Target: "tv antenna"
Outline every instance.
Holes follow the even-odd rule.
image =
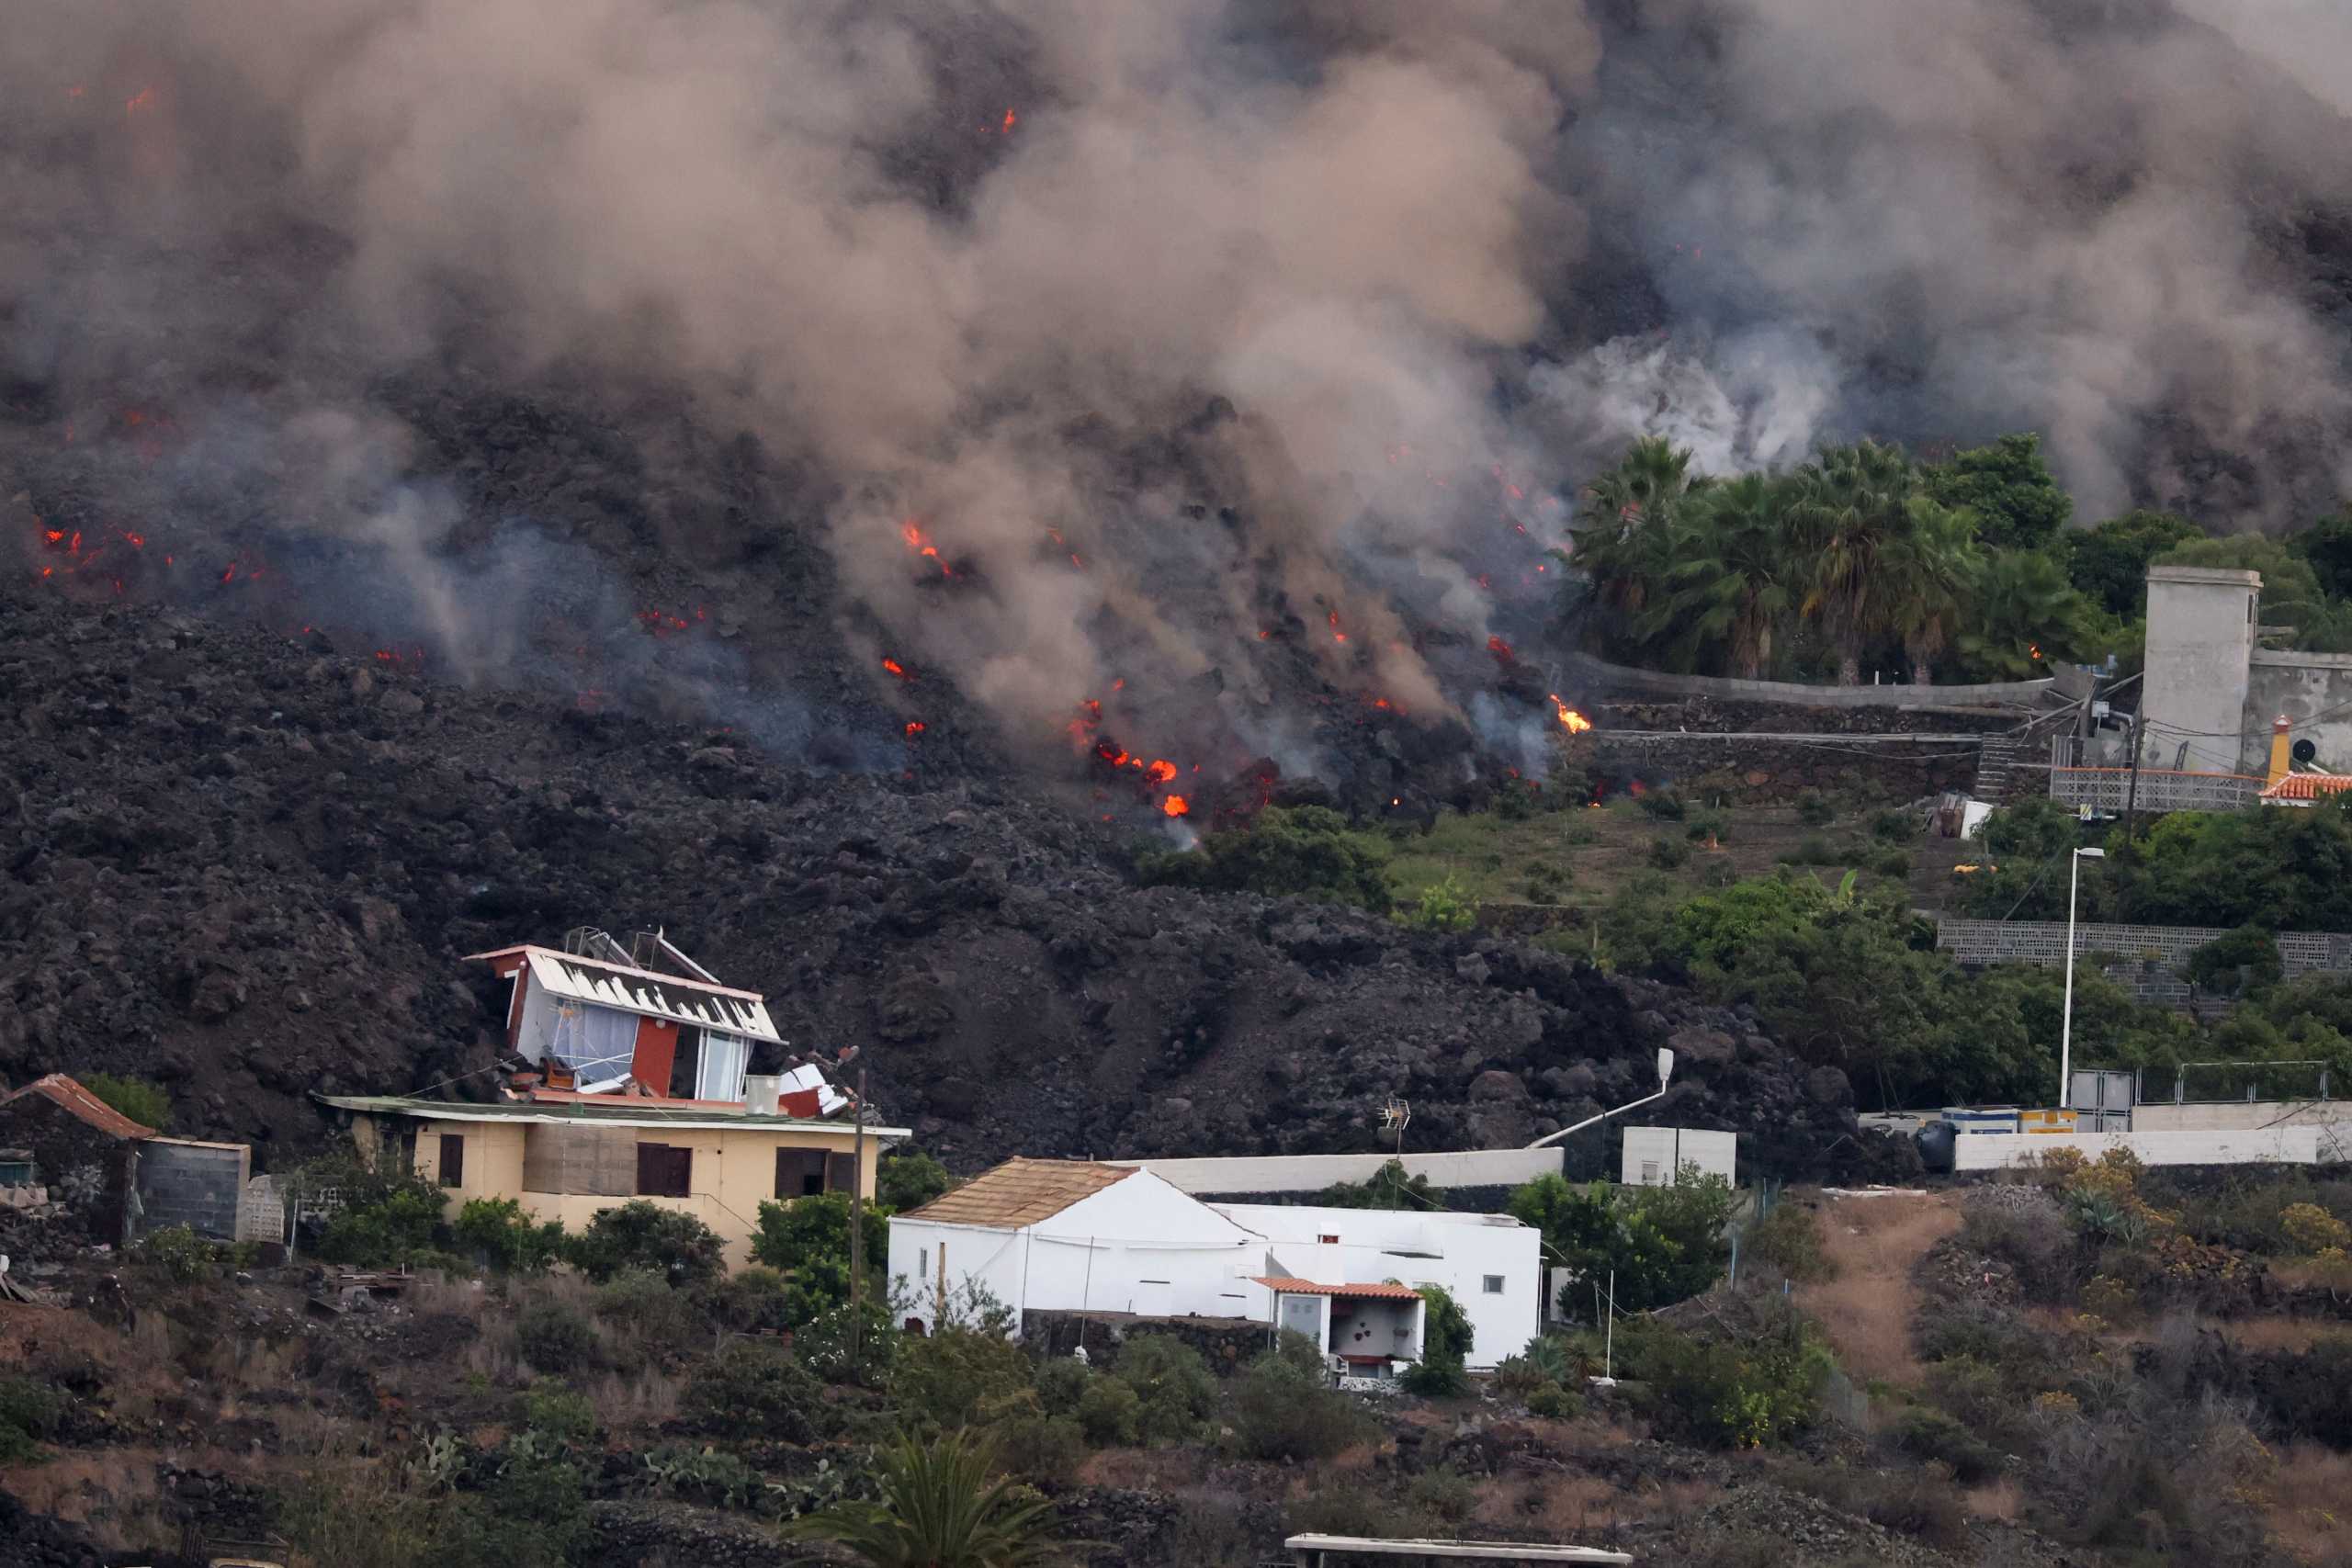
[[[1382,1108],[1381,1129],[1383,1133],[1393,1136],[1396,1154],[1401,1158],[1402,1143],[1405,1131],[1409,1122],[1411,1114],[1408,1101],[1392,1096]]]

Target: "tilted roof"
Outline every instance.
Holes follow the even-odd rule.
[[[469,960],[493,960],[520,954],[530,968],[533,981],[551,993],[572,1000],[782,1043],[762,995],[527,944],[469,955]]]
[[[156,1136],[157,1130],[137,1122],[114,1109],[76,1080],[64,1074],[51,1074],[0,1096],[0,1106],[11,1103],[28,1095],[40,1095],[99,1131],[120,1139],[145,1139]]]
[[[1014,1229],[1039,1223],[1125,1179],[1142,1174],[1138,1170],[1082,1161],[1048,1160],[1014,1157],[899,1218],[991,1228]]]
[[[1400,1284],[1385,1282],[1335,1283],[1317,1282],[1294,1277],[1252,1277],[1254,1282],[1266,1286],[1278,1293],[1327,1295],[1335,1297],[1404,1300],[1419,1300],[1418,1292]]]
[[[422,1120],[475,1122],[510,1122],[535,1125],[585,1125],[725,1131],[798,1130],[855,1136],[854,1122],[752,1113],[736,1102],[683,1101],[616,1095],[587,1095],[557,1101],[458,1102],[401,1096],[356,1096],[315,1094],[311,1098],[334,1108],[368,1114],[412,1116]],[[867,1124],[864,1135],[877,1140],[901,1140],[912,1135],[908,1128]]]

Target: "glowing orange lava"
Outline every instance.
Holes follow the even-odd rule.
[[[1171,794],[1164,798],[1161,803],[1161,809],[1165,815],[1172,818],[1184,817],[1189,814],[1189,803],[1183,795]]]
[[[910,739],[923,733],[927,727],[921,721],[909,721],[905,726],[905,734]]]
[[[888,672],[903,680],[909,678],[903,666],[893,659],[886,657],[881,661],[883,668]]]
[[[1555,705],[1558,722],[1572,734],[1581,733],[1591,730],[1594,727],[1591,721],[1580,713],[1566,705],[1555,693],[1549,698]]]

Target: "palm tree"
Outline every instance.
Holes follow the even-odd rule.
[[[1723,644],[1729,667],[1741,678],[1757,679],[1770,661],[1776,630],[1796,604],[1799,564],[1792,554],[1789,511],[1792,492],[1788,481],[1775,474],[1748,474],[1705,489],[1674,527],[1668,576],[1672,591],[1650,619],[1655,633],[1677,627],[1692,660],[1707,644]]]
[[[785,1540],[841,1543],[875,1568],[1029,1568],[1058,1560],[1047,1524],[1052,1506],[1042,1499],[1021,1497],[1007,1480],[990,1481],[991,1457],[986,1445],[966,1434],[953,1434],[924,1444],[905,1437],[876,1455],[875,1469],[880,1500],[842,1502],[785,1525]]]
[[[1970,513],[1943,506],[1922,495],[1914,495],[1907,505],[1902,530],[1888,540],[1881,558],[1892,618],[1890,630],[1902,640],[1915,684],[1931,684],[1933,660],[1948,647],[1957,630],[1979,564],[1973,518]]]
[[[1975,576],[1971,628],[1958,638],[1959,649],[1977,678],[1992,680],[2030,679],[2041,674],[2049,658],[2072,656],[2084,635],[2087,602],[2053,560],[2038,550],[1997,551],[1984,560]]]
[[[1873,639],[1889,634],[1900,604],[1884,560],[1891,541],[1905,530],[1914,474],[1909,458],[1900,448],[1867,439],[1850,446],[1826,448],[1796,475],[1801,497],[1792,508],[1792,518],[1815,565],[1800,611],[1817,620],[1839,656],[1838,684],[1860,684],[1861,653]]]
[[[1663,594],[1673,560],[1671,534],[1687,501],[1709,488],[1707,477],[1690,473],[1692,453],[1659,436],[1637,439],[1616,468],[1596,478],[1586,488],[1567,561],[1589,579],[1594,596],[1605,613],[1602,632],[1639,644],[1641,618]]]

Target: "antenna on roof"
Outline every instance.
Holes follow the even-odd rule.
[[[1396,1155],[1400,1158],[1404,1133],[1410,1121],[1410,1110],[1408,1101],[1392,1096],[1383,1107],[1381,1127],[1383,1132],[1394,1135]]]
[[[630,962],[642,968],[653,968],[657,960],[665,958],[695,977],[713,986],[721,984],[714,975],[696,963],[666,938],[666,927],[650,931],[638,931],[632,939]]]
[[[633,957],[613,937],[599,928],[582,926],[567,931],[564,941],[564,951],[570,954],[634,966]]]

